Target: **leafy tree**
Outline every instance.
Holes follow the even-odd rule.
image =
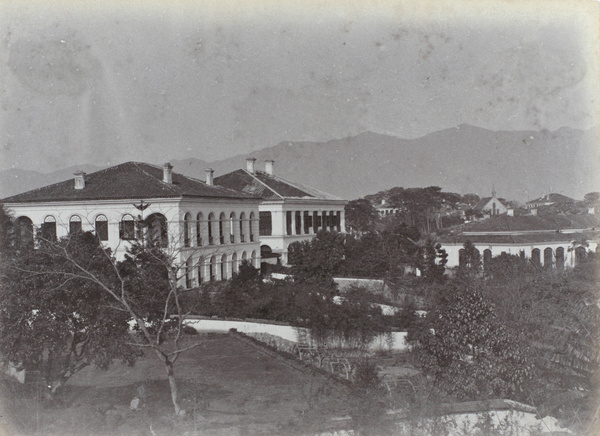
[[[0,254],[5,253],[12,248],[14,240],[13,241],[14,233],[14,221],[12,216],[10,212],[5,207],[3,203],[0,203]]]
[[[346,238],[345,253],[345,258],[343,264],[343,272],[345,276],[381,278],[386,275],[388,268],[388,262],[385,253],[383,240],[380,234],[373,232],[369,232],[358,236],[349,236]]]
[[[445,209],[453,209],[460,200],[460,196],[458,194],[443,192],[440,187],[435,186],[431,186],[426,188],[394,188],[389,191],[389,199],[391,204],[403,211],[403,217],[409,225],[417,227],[420,231],[428,233],[434,229],[441,228],[441,211]]]
[[[471,193],[469,193],[462,196],[461,195],[460,202],[471,206],[472,206],[476,205],[481,199],[477,194]]]
[[[591,192],[584,195],[584,200],[589,203],[592,204],[598,204],[600,201],[600,192]]]
[[[176,261],[178,253],[170,253],[158,244],[149,244],[134,243],[124,261],[119,262],[98,242],[96,237],[90,233],[81,233],[83,238],[96,241],[92,252],[84,245],[77,243],[81,237],[69,236],[56,242],[42,239],[37,252],[54,261],[18,267],[21,272],[42,277],[54,277],[62,283],[86,283],[110,302],[111,309],[120,313],[134,325],[135,334],[130,337],[131,344],[141,349],[148,349],[164,364],[168,378],[175,414],[182,417],[186,412],[180,407],[178,389],[175,376],[175,362],[183,352],[200,344],[197,343],[183,347],[181,343],[183,332],[183,322],[185,314],[181,305],[181,291],[178,286],[178,281],[182,278],[185,271]]]
[[[375,229],[375,224],[379,219],[378,213],[371,203],[371,202],[365,199],[357,199],[349,202],[345,207],[345,211],[346,227],[349,232],[357,232],[361,233],[366,232],[371,232]]]
[[[523,401],[526,395],[524,389],[532,376],[533,367],[520,333],[499,322],[497,318],[494,305],[479,291],[460,288],[443,296],[433,310],[429,311],[425,323],[410,331],[408,339],[426,374],[433,377],[441,390],[461,400],[474,400],[494,398],[511,398]]]
[[[230,281],[226,283],[215,298],[216,309],[218,316],[228,317],[243,318],[257,316],[253,312],[254,299],[261,299],[262,283],[258,270],[252,267],[248,261],[244,261],[240,266],[238,273],[234,275]]]
[[[431,237],[428,237],[420,242],[417,255],[416,266],[420,269],[423,279],[432,282],[440,282],[444,281],[444,275],[448,254],[438,242],[437,245]]]
[[[459,279],[469,286],[471,286],[480,276],[482,269],[482,264],[481,255],[479,251],[471,241],[467,241],[463,244],[463,248],[459,252],[459,266],[457,270],[457,275]]]
[[[491,259],[493,268],[489,277],[482,285],[481,291],[495,303],[499,321],[506,325],[519,326],[536,363],[535,382],[530,389],[530,401],[548,411],[561,408],[574,411],[572,418],[585,422],[584,412],[594,413],[588,409],[589,404],[598,404],[596,377],[599,372],[600,360],[597,343],[600,332],[600,308],[594,303],[598,297],[599,263],[595,255],[588,255],[588,259],[571,270],[563,272],[535,269],[517,257],[501,256]]]
[[[405,222],[403,222],[401,217],[396,217],[389,221],[382,233],[384,251],[385,257],[388,261],[388,273],[391,278],[399,277],[404,274],[404,267],[408,265],[414,266],[416,257],[418,254],[418,242],[420,238],[420,233],[417,228],[408,226]]]
[[[112,264],[100,246],[97,238],[88,233],[82,233],[60,242],[53,253],[43,250],[29,250],[18,253],[2,264],[0,308],[0,353],[5,361],[20,364],[27,370],[39,370],[48,389],[48,397],[53,397],[76,372],[90,365],[106,369],[113,360],[119,359],[132,365],[138,355],[138,349],[131,347],[127,321],[129,317],[126,313],[113,309],[114,300],[96,283],[79,277],[73,264],[68,258],[54,255],[60,250],[68,251],[74,262],[96,271],[98,275],[111,280]],[[65,274],[57,274],[61,270]]]
[[[288,249],[288,262],[291,266],[292,274],[296,282],[327,284],[333,286],[333,276],[340,271],[344,255],[344,235],[334,232],[329,232],[321,230],[312,240],[292,243]]]

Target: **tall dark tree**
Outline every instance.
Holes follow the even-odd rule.
[[[130,344],[131,339],[128,330],[128,314],[114,308],[114,300],[98,284],[78,276],[78,269],[75,264],[83,265],[107,282],[116,282],[115,272],[109,259],[100,246],[97,238],[89,233],[82,233],[56,244],[54,253],[45,249],[20,251],[2,262],[0,284],[0,354],[5,361],[22,366],[25,370],[39,370],[48,388],[47,394],[51,397],[77,372],[90,365],[106,369],[115,358],[133,365],[139,350]],[[69,258],[55,255],[61,252],[69,252]]]
[[[476,280],[480,278],[482,270],[482,261],[480,252],[471,241],[467,241],[463,244],[463,248],[459,252],[459,265],[457,271],[458,278],[467,286],[473,286]]]
[[[371,203],[371,202],[365,199],[357,199],[349,202],[345,207],[345,213],[346,227],[349,233],[356,232],[362,233],[371,232],[375,229],[375,224],[379,219],[378,213]]]
[[[13,247],[14,239],[14,220],[9,210],[7,210],[3,203],[0,203],[0,256],[7,251]]]
[[[403,221],[402,217],[396,216],[388,222],[385,228],[382,232],[383,244],[386,258],[388,262],[388,275],[392,278],[396,278],[402,276],[406,267],[414,267],[416,264],[416,258],[418,255],[418,242],[420,238],[420,233],[418,229],[408,225]]]
[[[418,244],[418,250],[415,264],[419,269],[424,280],[432,282],[443,282],[444,280],[445,265],[447,264],[448,253],[442,248],[441,244],[437,243],[430,237],[427,237]]]
[[[81,233],[55,241],[42,239],[36,252],[37,256],[45,256],[53,261],[19,266],[19,272],[37,277],[53,278],[57,281],[47,281],[63,288],[71,283],[84,284],[93,289],[98,298],[109,302],[107,307],[133,324],[136,334],[130,336],[130,345],[150,351],[164,364],[171,392],[171,398],[176,415],[183,416],[186,412],[180,407],[178,389],[175,376],[175,363],[183,352],[200,344],[182,346],[182,339],[185,314],[181,305],[181,290],[178,285],[179,281],[185,277],[185,266],[176,262],[179,252],[168,253],[168,247],[162,247],[158,244],[148,244],[134,243],[125,260],[119,263],[107,249],[102,246],[95,235],[88,233]],[[128,323],[119,324],[127,330]],[[87,244],[78,243],[83,237]]]
[[[294,279],[298,282],[328,284],[332,286],[334,275],[340,272],[341,267],[344,255],[344,235],[336,232],[320,231],[312,240],[292,243],[288,249],[288,262],[291,266]]]
[[[381,278],[386,276],[388,268],[388,261],[385,254],[382,236],[374,232],[369,232],[356,237],[349,236],[346,238],[345,257],[343,264],[343,271],[345,276],[356,277]]]
[[[527,399],[526,387],[533,376],[533,365],[521,333],[498,321],[494,305],[480,291],[463,288],[458,288],[442,296],[437,305],[428,312],[426,322],[419,324],[409,332],[409,339],[425,373],[433,377],[438,388],[460,400],[475,400],[495,398],[510,398],[522,401]]]

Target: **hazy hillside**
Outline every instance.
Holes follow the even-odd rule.
[[[216,176],[245,166],[245,157],[252,156],[257,158],[257,169],[264,169],[264,159],[275,160],[275,172],[284,177],[325,191],[346,199],[353,199],[395,186],[418,187],[437,185],[448,191],[463,193],[473,192],[483,196],[489,195],[494,185],[499,196],[524,202],[550,192],[557,192],[579,199],[587,192],[599,190],[597,170],[600,152],[593,139],[596,130],[585,131],[563,128],[555,132],[503,131],[496,132],[465,125],[409,140],[368,132],[352,137],[334,140],[323,143],[303,142],[286,142],[245,155],[214,162],[205,162],[195,158],[171,161],[176,171],[201,179],[205,178],[205,168],[212,167]],[[71,167],[54,173],[42,174],[30,171],[8,170],[0,173],[0,196],[2,197],[69,178],[78,167]],[[85,172],[92,172],[92,167],[83,165]]]
[[[89,173],[102,169],[103,167],[94,166],[85,164],[85,165],[74,166],[62,169],[49,173],[43,173],[32,171],[17,169],[11,169],[0,172],[0,198],[2,198],[19,193],[68,179],[73,177],[73,173],[79,170]]]
[[[462,193],[475,192],[482,196],[489,196],[494,185],[499,196],[524,202],[550,192],[558,192],[578,199],[588,192],[599,189],[597,172],[600,150],[591,139],[595,131],[583,131],[564,128],[554,132],[492,131],[461,124],[458,128],[444,130],[416,139],[409,140],[368,132],[356,136],[322,143],[300,142],[288,142],[254,152],[250,155],[257,158],[257,167],[263,170],[266,158],[275,160],[275,173],[347,199],[352,199],[395,186],[418,187],[437,185],[448,191]],[[217,175],[245,166],[245,155],[209,164]],[[204,177],[204,171],[189,164],[184,166],[175,165],[177,170],[189,174],[186,168],[192,168],[194,173]]]

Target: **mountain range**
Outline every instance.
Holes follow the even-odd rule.
[[[600,190],[598,166],[600,162],[600,149],[597,145],[598,129],[580,130],[564,127],[554,131],[492,131],[468,125],[459,126],[435,132],[416,139],[405,139],[366,131],[356,136],[322,142],[285,142],[244,155],[211,162],[196,158],[170,161],[175,171],[204,180],[206,167],[214,168],[216,176],[245,166],[245,157],[256,157],[256,169],[264,170],[264,160],[271,159],[275,161],[275,173],[287,179],[316,188],[346,199],[354,199],[396,186],[410,187],[441,186],[443,190],[460,193],[476,193],[481,196],[488,196],[494,188],[499,196],[523,202],[554,191],[576,198],[582,198],[585,193]],[[12,169],[0,172],[0,198],[70,178],[73,172],[80,169],[89,173],[103,168],[88,164],[63,169],[50,173]]]

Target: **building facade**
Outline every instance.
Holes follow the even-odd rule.
[[[213,185],[213,170],[207,170],[205,182],[173,172],[170,164],[161,167],[137,162],[128,162],[88,175],[76,172],[74,179],[43,187],[4,199],[5,206],[13,213],[16,224],[16,243],[20,245],[33,244],[36,237],[57,239],[78,231],[93,231],[99,238],[105,247],[109,248],[118,260],[122,259],[134,240],[146,239],[164,248],[181,268],[181,284],[189,289],[207,281],[228,279],[237,271],[241,262],[246,260],[256,267],[260,267],[259,220],[259,200],[253,196]],[[140,232],[140,222],[144,226]]]
[[[259,207],[259,235],[261,247],[261,257],[264,261],[288,263],[288,247],[293,242],[310,240],[321,230],[345,232],[345,207],[347,201],[317,190],[285,179],[274,174],[274,162],[270,160],[265,161],[265,171],[256,171],[254,158],[248,158],[246,162],[246,169],[241,169],[215,178],[215,184],[243,193],[249,194],[261,199]]]
[[[588,251],[598,251],[599,247],[598,241],[599,233],[594,229],[572,229],[559,232],[553,231],[542,231],[538,230],[526,231],[486,232],[466,232],[450,237],[442,238],[440,242],[443,248],[448,254],[446,267],[450,268],[457,267],[464,263],[464,243],[468,241],[472,243],[479,253],[484,266],[491,259],[504,253],[518,256],[528,259],[535,265],[540,267],[562,269],[573,267],[586,256]]]

